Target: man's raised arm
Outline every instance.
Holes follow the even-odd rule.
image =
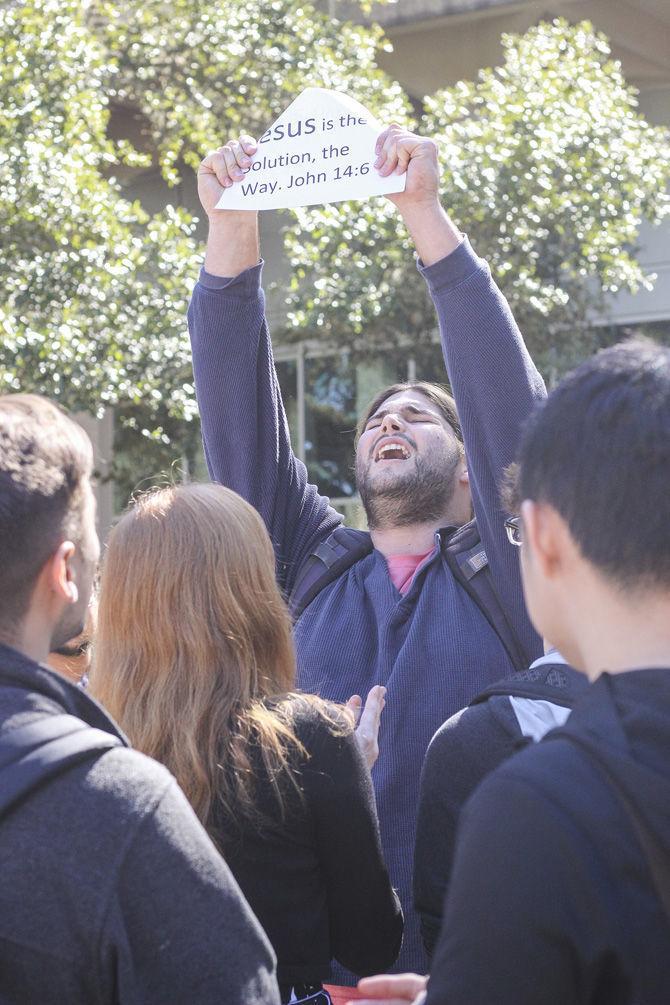
[[[419,267],[426,280],[437,311],[446,366],[462,426],[475,516],[501,601],[530,659],[541,653],[541,642],[529,623],[523,600],[518,557],[507,543],[499,494],[503,469],[515,459],[521,427],[537,401],[546,395],[544,384],[529,355],[506,300],[493,281],[488,265],[478,257],[442,208],[439,198],[439,171],[436,144],[392,125],[379,137],[377,165],[381,175],[408,170],[405,192],[389,196],[401,212],[420,257]]]
[[[209,221],[209,233],[204,267],[188,310],[194,372],[207,463],[212,478],[238,492],[260,512],[272,538],[283,588],[289,593],[300,564],[316,543],[341,522],[338,515],[308,482],[306,468],[291,451],[288,428],[275,371],[261,282],[257,212],[217,210],[215,206],[224,190],[243,178],[257,144],[249,137],[241,137],[206,157],[198,172],[198,194]]]

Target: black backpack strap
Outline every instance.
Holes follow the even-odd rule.
[[[27,725],[5,732],[0,738],[0,818],[14,808],[18,802],[52,779],[76,765],[93,758],[114,747],[125,745],[119,737],[88,725],[72,714],[47,715]]]
[[[340,526],[314,548],[302,564],[289,600],[289,608],[294,621],[298,619],[308,605],[324,587],[333,582],[356,562],[372,552],[373,548],[370,536],[367,532]]]
[[[621,785],[617,777],[603,761],[595,755],[588,745],[580,742],[578,738],[568,732],[560,732],[560,739],[567,739],[586,753],[594,767],[599,771],[615,794],[629,821],[650,871],[655,891],[662,905],[669,923],[670,923],[670,864],[667,853],[641,816],[638,810]]]
[[[480,537],[476,521],[473,520],[451,533],[444,548],[444,553],[450,568],[455,578],[475,602],[501,641],[515,669],[520,670],[527,668],[532,658],[525,650],[507,616],[496,591],[487,556]]]
[[[471,701],[471,705],[482,703],[496,695],[548,701],[571,709],[580,691],[589,687],[587,678],[564,664],[544,663],[537,667],[532,667],[504,678],[488,686]]]

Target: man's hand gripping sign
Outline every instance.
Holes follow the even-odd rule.
[[[216,174],[224,190],[216,204],[216,209],[261,210],[306,206],[401,192],[405,190],[407,164],[398,163],[388,175],[379,164],[379,152],[375,147],[382,127],[362,105],[348,96],[320,88],[307,88],[256,142],[249,137],[242,137],[238,143],[230,143],[206,159],[201,168]],[[219,172],[213,158],[222,157],[226,170]]]

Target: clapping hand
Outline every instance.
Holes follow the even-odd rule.
[[[347,701],[347,706],[353,713],[357,724],[355,732],[356,739],[370,770],[375,763],[379,754],[378,737],[381,716],[385,703],[386,688],[380,685],[376,685],[369,691],[364,707],[360,695],[354,695]]]

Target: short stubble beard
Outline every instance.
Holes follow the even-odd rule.
[[[456,474],[462,453],[454,446],[446,444],[443,450],[432,450],[424,456],[415,455],[415,463],[405,475],[398,471],[398,477],[376,484],[370,475],[374,463],[393,463],[370,459],[366,464],[359,456],[356,463],[357,485],[370,530],[383,530],[444,520],[456,490]]]
[[[86,608],[81,614],[81,605],[78,605],[74,611],[67,610],[52,631],[50,642],[50,652],[62,647],[83,632],[85,625]]]

